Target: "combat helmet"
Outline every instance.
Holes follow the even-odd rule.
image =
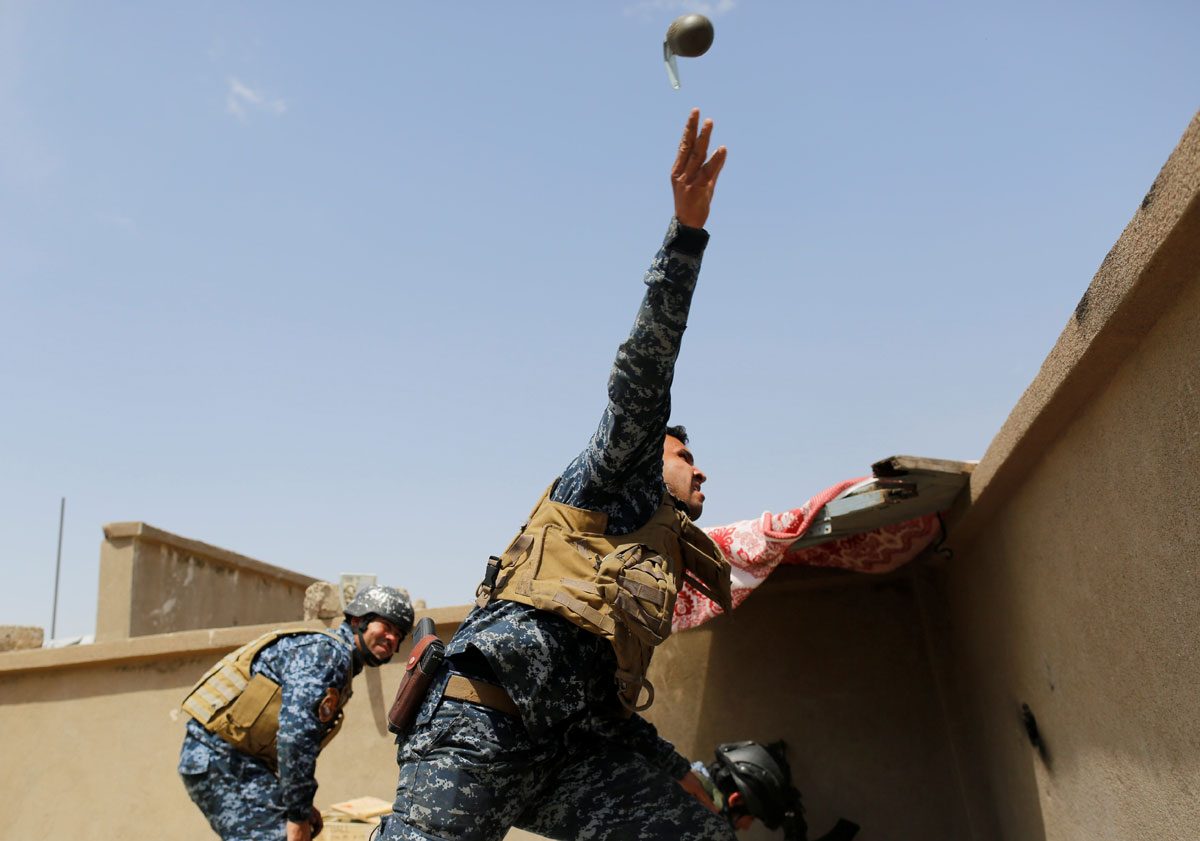
[[[782,828],[785,841],[808,841],[808,832],[801,795],[792,782],[791,770],[786,757],[786,744],[781,740],[764,746],[752,741],[723,744],[716,749],[716,762],[707,767],[708,775],[722,795],[721,814],[733,823],[740,814],[748,814],[761,820],[770,829]],[[860,829],[859,824],[839,817],[834,827],[814,841],[852,841]]]
[[[347,618],[362,617],[368,620],[374,616],[379,616],[391,621],[401,632],[402,638],[412,630],[414,619],[414,611],[408,596],[398,589],[376,585],[372,585],[359,591],[344,609],[344,614]],[[355,632],[363,659],[368,665],[377,666],[386,662],[370,652],[362,638],[363,630],[366,623],[361,623]]]
[[[802,814],[798,795],[791,781],[790,769],[782,758],[756,742],[744,741],[719,745],[716,751],[716,762],[713,767],[713,781],[724,795],[726,804],[731,807],[738,807],[761,820],[770,829],[777,829],[785,818],[799,817],[796,810]]]

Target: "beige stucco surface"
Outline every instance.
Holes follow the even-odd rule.
[[[1077,410],[1106,385],[1167,309],[1178,305],[1176,299],[1197,280],[1196,224],[1197,202],[1200,195],[1200,113],[1191,122],[1120,237],[1103,260],[1033,382],[1028,387],[973,472],[970,492],[971,515],[956,525],[961,538],[989,521],[993,507],[1012,495],[1033,462],[1071,422]]]
[[[906,576],[879,580],[847,575],[797,576],[785,572],[765,586],[735,614],[669,640],[657,654],[652,676],[660,696],[647,715],[686,755],[709,761],[716,743],[742,739],[787,740],[814,827],[824,830],[841,814],[872,827],[861,839],[963,837],[963,815],[950,760],[950,746],[922,640],[924,632],[913,582]],[[99,824],[114,838],[208,839],[212,836],[173,772],[184,725],[176,706],[198,676],[222,654],[275,625],[146,636],[73,648],[9,653],[0,659],[0,732],[5,732],[8,756],[71,757],[71,762],[0,763],[0,786],[19,807],[0,828],[0,841],[82,833]],[[342,733],[323,751],[318,764],[318,807],[366,794],[390,800],[395,784],[394,748],[384,719],[401,675],[400,656],[391,665],[359,675]],[[464,607],[431,611],[446,638],[468,610]],[[748,839],[773,837],[761,828],[746,835]]]
[[[983,838],[1075,841],[1148,837],[1182,840],[1200,838],[1200,594],[1196,560],[1200,553],[1200,203],[1200,122],[1194,122],[1120,242],[1106,260],[1059,344],[972,477],[974,505],[960,521],[947,591],[955,644],[947,664],[973,738],[965,741],[974,807],[987,816]],[[1032,748],[1018,717],[1021,703],[1031,707],[1047,747],[1045,760]]]
[[[0,659],[0,732],[4,732],[4,761],[0,762],[0,786],[8,804],[0,830],[2,841],[25,841],[36,838],[103,836],[128,840],[170,838],[180,841],[210,841],[215,837],[174,773],[185,724],[177,705],[196,680],[221,654],[278,625],[265,625],[215,631],[192,631],[60,649],[9,653]],[[367,670],[356,680],[344,730],[323,752],[318,763],[318,807],[367,794],[390,800],[396,777],[392,737],[386,733],[386,706],[394,695],[403,668],[398,659],[379,670]],[[429,611],[447,637],[465,614],[463,609]],[[314,621],[294,624],[320,628],[325,624]]]
[[[967,817],[955,772],[953,749],[926,646],[920,582],[907,572],[886,578],[781,569],[734,613],[671,639],[657,655],[652,674],[663,697],[648,716],[684,754],[709,762],[718,743],[748,739],[764,742],[785,739],[796,784],[803,793],[813,837],[827,831],[840,815],[862,824],[860,839],[960,839],[969,837]],[[761,826],[743,835],[748,839],[778,838]]]

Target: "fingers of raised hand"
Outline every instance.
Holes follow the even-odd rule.
[[[724,165],[727,155],[727,151],[726,147],[722,146],[716,150],[708,161],[703,167],[703,180],[711,185],[715,183]]]
[[[683,178],[688,181],[692,181],[705,162],[714,122],[710,119],[706,119],[701,129],[698,137],[692,146],[690,153],[683,172]]]
[[[699,109],[692,109],[685,124],[683,135],[679,147],[676,161],[672,169],[672,177],[677,178],[683,173],[687,166],[692,153],[692,149],[696,138],[696,131],[699,120]]]

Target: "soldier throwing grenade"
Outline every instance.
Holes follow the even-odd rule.
[[[675,213],[662,246],[645,277],[646,292],[629,338],[620,346],[609,381],[607,407],[587,446],[551,485],[508,550],[489,562],[476,605],[455,635],[406,738],[399,739],[397,797],[380,835],[384,841],[499,841],[512,825],[555,839],[671,839],[675,841],[730,841],[734,830],[717,813],[690,765],[636,711],[650,705],[654,692],[645,677],[652,647],[669,636],[676,593],[685,580],[729,608],[729,567],[718,548],[691,522],[702,513],[704,473],[695,467],[683,427],[668,427],[672,375],[708,235],[702,228],[726,154],[723,146],[706,158],[713,124],[691,111],[671,174]],[[553,396],[558,392],[534,373],[520,394]]]
[[[223,658],[207,672],[182,703],[190,717],[177,769],[189,794],[223,841],[281,841],[308,841],[321,830],[321,817],[312,804],[317,785],[314,776],[317,755],[340,728],[353,677],[366,665],[378,667],[389,660],[412,627],[414,613],[408,597],[392,588],[373,586],[362,590],[344,609],[346,620],[332,631],[271,631]]]

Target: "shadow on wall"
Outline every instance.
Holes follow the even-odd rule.
[[[805,579],[786,570],[771,585],[762,587],[736,612],[714,622],[704,693],[695,732],[696,752],[709,760],[717,743],[745,739],[768,742],[782,737],[787,743],[795,783],[803,795],[811,834],[815,837],[828,830],[840,816],[861,824],[859,839],[940,839],[955,841],[973,838],[957,773],[950,734],[924,635],[913,579],[907,572],[881,579],[844,574]],[[777,836],[761,826],[744,837],[749,841]]]

